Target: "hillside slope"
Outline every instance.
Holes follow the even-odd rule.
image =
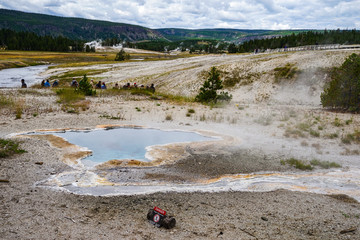
[[[29,13],[4,9],[0,9],[0,28],[9,29],[17,31],[30,31],[40,35],[63,36],[72,39],[79,39],[89,41],[96,39],[117,38],[125,39],[131,41],[160,39],[163,37],[155,31],[141,26],[127,24],[77,18],[70,18],[60,17],[42,14]]]
[[[160,40],[178,41],[198,39],[225,41],[240,43],[248,40],[268,38],[302,32],[306,30],[262,30],[230,29],[185,29],[173,28],[151,29],[136,25],[78,18],[61,17],[42,14],[30,13],[12,10],[0,9],[0,29],[9,29],[17,31],[30,31],[40,35],[63,36],[73,39],[77,39],[89,41],[97,39],[118,38],[129,41]]]

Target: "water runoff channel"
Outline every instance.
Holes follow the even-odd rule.
[[[153,161],[148,151],[153,147],[159,145],[163,146],[173,143],[219,141],[219,138],[204,136],[196,132],[174,131],[166,131],[157,129],[139,128],[122,128],[111,129],[76,130],[28,133],[26,135],[43,134],[52,134],[60,137],[71,143],[79,146],[83,150],[91,150],[93,154],[80,160],[73,171],[65,172],[54,175],[50,178],[36,184],[41,187],[48,187],[71,192],[76,194],[101,196],[149,194],[157,192],[210,192],[233,191],[251,191],[256,192],[271,191],[279,189],[327,194],[346,194],[360,201],[360,169],[355,168],[333,169],[300,173],[296,172],[280,173],[274,172],[227,175],[216,179],[190,183],[163,183],[143,182],[139,183],[119,182],[110,182],[96,174],[95,167],[111,159],[134,159],[147,162]]]
[[[21,79],[24,79],[28,86],[31,86],[40,82],[46,78],[43,76],[38,75],[46,70],[47,70],[50,65],[36,65],[38,66],[23,67],[19,68],[15,68],[5,69],[0,71],[0,88],[11,88],[16,87],[20,88],[21,86]]]

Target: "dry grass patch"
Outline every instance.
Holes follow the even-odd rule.
[[[287,63],[286,65],[282,67],[278,67],[274,69],[275,83],[279,83],[281,80],[288,79],[288,80],[292,79],[300,72],[296,66],[295,68],[295,64]]]

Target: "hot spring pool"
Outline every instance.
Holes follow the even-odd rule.
[[[51,134],[64,138],[71,143],[88,149],[92,151],[92,154],[81,161],[87,165],[93,165],[116,159],[127,159],[143,161],[151,161],[147,155],[147,151],[150,146],[158,145],[162,145],[174,143],[195,142],[216,140],[216,138],[207,137],[194,132],[174,131],[166,131],[157,129],[139,128],[116,128],[112,129],[100,129],[89,131],[75,131],[55,132]]]

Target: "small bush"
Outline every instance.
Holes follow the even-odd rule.
[[[311,161],[310,160],[310,164],[314,166],[318,166],[324,169],[335,168],[339,168],[342,166],[334,162],[324,161],[322,161],[315,159]]]
[[[287,128],[285,131],[284,136],[287,137],[291,137],[295,138],[302,137],[306,137],[306,135],[301,131],[297,129],[295,129]]]
[[[59,98],[58,103],[62,104],[62,109],[64,112],[71,113],[78,113],[80,109],[85,110],[89,108],[90,101],[82,101],[86,99],[85,98],[84,94],[80,93],[74,89],[64,88],[65,89],[60,89],[56,91],[56,95],[57,94]]]
[[[292,79],[298,71],[298,70],[295,66],[294,68],[294,64],[287,63],[284,67],[278,67],[274,69],[275,73],[275,82],[277,83],[282,79]]]
[[[353,119],[348,119],[350,120],[346,120],[345,123],[346,125],[350,125],[353,121]]]
[[[302,131],[309,132],[310,130],[311,124],[307,123],[300,123],[296,125],[296,128]]]
[[[12,99],[1,94],[0,95],[0,106],[1,108],[12,107],[14,105],[14,101]]]
[[[343,126],[343,124],[342,124],[340,119],[336,117],[334,120],[333,125],[337,127]]]
[[[188,109],[188,113],[192,114],[196,112],[195,111],[194,109]]]
[[[170,121],[172,121],[173,120],[172,115],[168,114],[168,116],[167,114],[165,120]]]
[[[73,103],[80,100],[84,100],[85,98],[84,94],[74,91],[74,89],[66,88],[62,89],[60,89],[56,91],[56,95],[57,94],[59,98],[58,102],[64,104]]]
[[[354,134],[346,134],[345,136],[341,138],[341,141],[345,144],[351,144],[355,139],[353,135]]]
[[[25,150],[19,149],[19,143],[16,142],[11,140],[4,139],[0,139],[0,158],[3,158],[11,156],[15,154],[20,154],[26,152]]]
[[[312,129],[311,128],[309,132],[311,136],[316,137],[320,137],[320,133],[319,132]]]
[[[326,137],[330,139],[338,138],[340,136],[336,133],[329,133],[331,134],[327,134]]]
[[[17,119],[21,119],[22,118],[23,108],[21,106],[17,106],[15,110],[15,118]]]
[[[292,158],[285,160],[281,160],[281,164],[283,165],[287,164],[296,168],[296,169],[305,170],[311,170],[314,168],[309,164],[304,163],[306,162],[293,158]]]

